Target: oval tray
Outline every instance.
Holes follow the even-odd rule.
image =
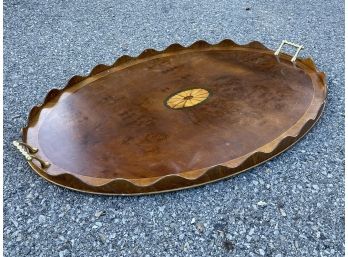
[[[30,112],[27,126],[23,130],[23,143],[15,143],[27,159],[31,167],[42,177],[61,186],[90,193],[131,195],[155,193],[193,187],[234,175],[253,167],[275,156],[289,147],[302,137],[315,124],[323,109],[327,91],[324,74],[317,71],[312,59],[299,59],[291,61],[291,56],[281,53],[277,55],[257,41],[244,45],[239,45],[230,40],[225,40],[215,45],[200,40],[187,48],[176,43],[161,51],[148,49],[137,57],[122,56],[111,66],[97,65],[87,77],[74,76],[63,89],[53,89],[47,95],[42,105],[36,106]]]

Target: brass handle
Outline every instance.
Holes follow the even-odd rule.
[[[291,62],[295,62],[299,53],[303,48],[304,50],[304,46],[302,45],[297,44],[290,42],[286,40],[283,40],[279,47],[274,54],[274,55],[278,56],[284,44],[288,44],[289,45],[297,48],[297,50],[294,56],[292,57]]]
[[[19,150],[26,159],[28,161],[33,162],[31,161],[36,160],[40,163],[41,167],[41,168],[46,169],[50,166],[50,163],[46,162],[39,158],[33,155],[34,154],[38,152],[38,149],[31,146],[23,142],[15,141],[13,141],[13,145]]]

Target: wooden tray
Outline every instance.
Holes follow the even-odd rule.
[[[284,41],[275,53],[258,42],[252,42],[246,45],[239,45],[230,40],[225,40],[215,45],[200,40],[187,48],[176,43],[161,51],[148,49],[137,57],[122,56],[111,66],[97,65],[87,77],[74,76],[63,89],[53,89],[47,95],[42,105],[36,106],[30,111],[27,127],[23,129],[23,142],[13,142],[39,175],[55,184],[72,189],[89,193],[133,195],[171,191],[201,185],[237,174],[270,159],[290,147],[306,133],[319,118],[324,106],[327,90],[324,73],[318,72],[311,59],[295,59],[302,46]],[[279,52],[283,44],[288,44],[298,47],[294,57]]]

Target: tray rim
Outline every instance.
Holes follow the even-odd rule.
[[[297,61],[311,70],[316,73],[320,81],[324,88],[324,97],[316,114],[309,115],[306,122],[300,127],[295,135],[286,135],[271,150],[266,152],[258,151],[262,146],[253,152],[247,153],[248,157],[243,160],[237,166],[233,167],[226,164],[232,160],[210,167],[208,167],[194,171],[184,171],[179,173],[150,178],[140,178],[134,179],[120,178],[108,179],[91,177],[65,172],[57,174],[50,174],[29,160],[28,162],[31,168],[43,178],[57,185],[75,190],[89,193],[109,195],[134,195],[149,194],[173,191],[194,187],[230,177],[245,171],[261,164],[266,161],[275,157],[289,148],[308,132],[321,116],[326,102],[327,92],[327,88],[325,74],[317,69],[315,64],[311,58],[302,59],[298,57]],[[269,52],[274,52],[256,40],[244,45],[240,45],[229,39],[225,39],[218,43],[212,44],[202,40],[196,41],[191,45],[186,47],[176,43],[169,46],[163,50],[159,51],[150,48],[143,51],[140,55],[133,57],[124,55],[119,58],[111,65],[99,64],[93,68],[89,74],[85,76],[74,75],[62,89],[54,88],[49,91],[44,99],[43,103],[35,106],[30,110],[26,127],[22,128],[22,138],[23,142],[27,142],[27,133],[33,121],[39,119],[41,111],[51,99],[58,97],[71,87],[79,83],[104,71],[114,68],[132,61],[152,57],[157,55],[192,49],[226,47],[235,47],[262,50]],[[221,166],[227,169],[237,169],[243,166],[249,159],[258,154],[270,154],[270,157],[254,164],[248,167],[221,177],[213,179],[209,179],[202,183],[194,183],[214,169]],[[189,180],[194,184],[189,186],[177,187],[165,190],[156,190],[156,184],[165,182],[169,177],[173,180]],[[97,190],[103,187],[110,189],[121,186],[129,191],[124,193],[114,192],[100,192]],[[57,179],[64,181],[74,180],[69,184],[79,185],[79,188],[68,186],[58,182]],[[277,150],[277,148],[290,138],[294,139],[287,146]],[[282,53],[279,58],[286,60],[290,60],[291,56]],[[307,114],[307,110],[304,114],[296,123],[303,118]],[[193,176],[188,174],[193,172],[197,174]],[[285,135],[290,128],[284,132]],[[282,133],[277,139],[283,135]],[[268,144],[274,141],[269,141]]]

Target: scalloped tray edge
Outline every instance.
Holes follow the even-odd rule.
[[[230,167],[225,163],[200,171],[199,174],[193,177],[185,176],[185,172],[177,174],[171,174],[153,179],[149,178],[149,183],[144,185],[136,182],[143,179],[133,179],[117,178],[105,183],[94,184],[89,182],[70,173],[63,173],[55,175],[50,175],[33,163],[29,162],[30,166],[41,176],[53,183],[74,190],[97,194],[124,195],[136,195],[156,193],[178,190],[197,186],[226,178],[235,175],[260,164],[276,156],[290,147],[310,130],[322,114],[326,101],[325,99],[316,115],[312,115],[296,134],[286,136],[269,151],[257,151],[250,155],[235,167]],[[40,114],[41,111],[50,100],[61,95],[65,90],[78,83],[88,78],[106,70],[134,60],[150,57],[155,55],[177,51],[206,47],[244,47],[272,51],[258,41],[253,41],[244,45],[240,45],[229,39],[225,39],[220,42],[215,44],[211,44],[203,40],[197,41],[186,47],[176,43],[170,45],[163,50],[147,49],[142,52],[137,56],[133,57],[126,55],[121,56],[111,65],[98,64],[85,76],[76,75],[71,78],[64,87],[60,89],[56,88],[51,89],[45,97],[43,103],[35,106],[30,110],[27,121],[26,127],[22,128],[22,139],[26,143],[26,135],[30,125],[30,121]],[[325,85],[325,98],[327,97],[326,74],[318,70],[314,62],[311,58],[301,59],[296,59],[301,62],[317,73],[323,85]],[[179,185],[185,185],[168,189],[167,184]],[[289,55],[282,53],[282,56],[286,56],[290,59]],[[117,187],[121,192],[114,191]],[[254,161],[256,159],[261,161]]]

